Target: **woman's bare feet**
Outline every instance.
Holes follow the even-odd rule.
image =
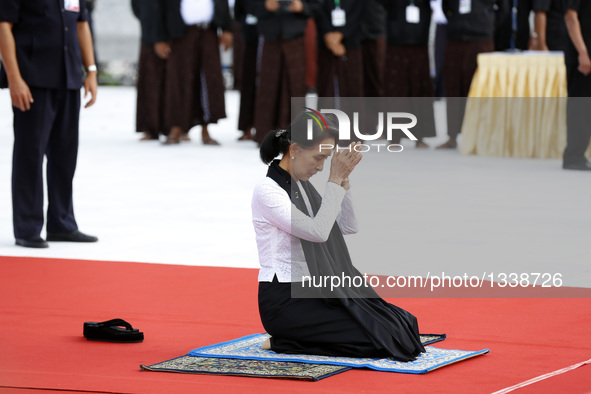
[[[263,350],[271,350],[271,348],[270,337],[263,342],[262,347]]]

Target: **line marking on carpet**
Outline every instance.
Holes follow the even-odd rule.
[[[583,362],[579,363],[557,370],[531,379],[492,393],[493,394],[504,394],[535,383],[558,375],[565,373],[591,363],[591,359],[590,359]]]

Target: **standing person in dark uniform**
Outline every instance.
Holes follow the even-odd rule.
[[[0,51],[3,61],[0,77],[0,87],[9,88],[13,107],[14,119],[14,142],[12,179],[13,221],[16,244],[24,247],[43,248],[49,246],[40,235],[44,223],[43,204],[43,159],[47,155],[47,182],[49,203],[47,214],[47,241],[96,242],[97,238],[79,232],[74,215],[72,199],[72,183],[77,160],[80,100],[80,88],[84,84],[85,98],[89,92],[92,98],[84,107],[89,107],[95,103],[97,91],[97,79],[92,40],[84,1],[69,0],[62,2],[51,0],[0,0]],[[88,71],[85,79],[82,73],[83,64]]]
[[[591,117],[589,113],[591,92],[591,62],[589,54],[591,47],[591,3],[587,0],[565,0],[566,9],[565,20],[569,38],[565,51],[565,58],[567,71],[568,93],[569,97],[567,108],[567,145],[563,157],[563,169],[591,171],[591,165],[585,157],[585,152],[588,148],[591,136]]]
[[[364,18],[361,25],[361,30],[362,38],[361,42],[363,79],[363,92],[364,96],[369,98],[380,97],[384,97],[384,84],[386,60],[386,11],[381,1],[377,0],[367,0],[365,8]],[[362,131],[366,131],[370,134],[373,134],[377,128],[377,119],[372,110],[375,105],[374,100],[364,100],[364,108],[359,114],[359,119]]]
[[[363,84],[363,65],[361,45],[362,33],[361,26],[364,15],[365,6],[364,2],[355,0],[325,0],[317,18],[319,50],[318,57],[319,70],[318,77],[318,97],[363,97],[364,93]]]
[[[258,29],[264,40],[263,42],[256,102],[255,107],[255,125],[256,133],[254,139],[260,145],[267,134],[272,130],[285,128],[291,122],[291,97],[304,97],[306,93],[306,69],[304,36],[308,18],[316,13],[318,6],[316,0],[293,0],[289,2],[280,2],[276,0],[253,0],[258,20]]]
[[[240,90],[240,108],[238,122],[238,128],[244,133],[238,140],[251,140],[255,114],[256,86],[258,75],[257,65],[259,36],[257,26],[257,18],[254,14],[253,0],[236,0],[234,9],[235,19],[239,23],[244,45],[244,52],[243,50]]]
[[[434,50],[435,76],[434,85],[435,95],[440,98],[445,96],[443,71],[445,48],[447,37],[447,19],[446,19],[441,6],[441,0],[431,0],[431,7],[433,12],[432,16],[436,23]]]
[[[453,98],[467,97],[472,79],[477,67],[477,57],[478,53],[490,52],[494,51],[495,13],[495,5],[498,0],[443,0],[442,5],[443,10],[448,20],[448,39],[446,47],[444,71],[445,75],[445,83],[448,99],[447,104],[448,126],[448,141],[436,148],[441,149],[453,149],[457,147],[457,136],[460,132],[464,113],[464,106],[459,100]]]
[[[164,103],[166,68],[166,60],[170,53],[170,45],[167,33],[162,27],[163,9],[160,0],[132,0],[132,9],[135,16],[139,19],[141,27],[141,45],[138,66],[136,121],[136,131],[145,133],[141,140],[158,140],[159,134],[165,132],[164,117],[165,101]]]
[[[518,0],[500,0],[495,7],[495,21],[494,44],[494,51],[503,51],[516,48],[516,27],[518,29],[517,20],[514,21],[513,8],[516,4]]]
[[[317,77],[318,69],[317,54],[318,50],[317,35],[317,30],[316,23],[313,17],[308,18],[307,25],[304,36],[306,55],[306,87],[308,93],[317,93]]]
[[[171,44],[170,52],[167,62],[167,69],[165,87],[165,120],[168,131],[167,144],[176,144],[183,140],[189,140],[188,132],[195,125],[202,125],[202,142],[206,145],[218,145],[220,144],[209,136],[208,125],[226,117],[225,107],[224,86],[219,49],[220,43],[226,51],[232,44],[232,23],[227,0],[166,0],[165,5],[165,17],[163,29],[168,33]],[[222,34],[218,40],[217,28],[222,29]]]
[[[244,42],[240,24],[236,15],[236,0],[228,0],[229,6],[231,12],[233,29],[232,32],[233,36],[232,55],[232,66],[231,64],[233,81],[232,80],[233,89],[240,91],[241,87],[243,66],[244,46]]]
[[[428,47],[430,25],[431,21],[431,8],[428,0],[409,0],[405,1],[389,0],[387,4],[387,23],[388,43],[386,61],[386,97],[410,98],[415,97],[432,98],[434,94],[430,71]],[[408,106],[408,111],[418,116],[418,122],[412,133],[417,137],[416,148],[429,148],[422,138],[435,137],[435,127],[432,101],[426,99],[418,100],[405,99],[400,103]],[[399,144],[399,139],[392,142]]]
[[[504,0],[498,4],[495,37],[495,51],[502,51],[510,49],[526,50],[535,48],[535,34],[530,39],[530,14],[532,10],[532,0]],[[516,8],[515,22],[512,15],[514,8]]]
[[[530,39],[530,26],[529,19],[532,8],[532,0],[502,0],[497,3],[494,41],[495,45],[495,51],[503,51],[511,49],[524,50],[531,49],[535,46]],[[517,11],[515,17],[513,15],[513,10]]]
[[[515,43],[515,48],[521,50],[527,50],[533,47],[532,43],[533,39],[531,36],[530,21],[529,21],[532,8],[532,0],[517,0],[517,14],[516,18],[517,28]],[[512,2],[515,0],[509,0]]]
[[[366,11],[361,25],[362,33],[362,39],[361,43],[363,64],[364,88],[364,97],[384,97],[384,72],[386,57],[386,13],[383,4],[377,0],[368,0],[366,6]]]
[[[536,46],[532,49],[546,51],[563,51],[566,44],[567,33],[564,18],[564,8],[561,0],[533,0],[533,9],[535,13],[534,24],[534,29],[537,37]]]

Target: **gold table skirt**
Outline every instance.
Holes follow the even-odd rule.
[[[462,128],[462,141],[460,150],[462,154],[475,154],[487,156],[498,156],[528,158],[561,158],[566,145],[566,108],[567,102],[566,69],[562,52],[524,52],[519,54],[501,53],[485,53],[478,56],[478,68],[473,78],[467,102]],[[591,145],[586,154],[591,158]]]

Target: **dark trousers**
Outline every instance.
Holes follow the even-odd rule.
[[[563,157],[563,161],[565,165],[585,163],[586,159],[584,155],[589,145],[591,136],[591,114],[588,112],[591,107],[591,75],[585,76],[577,70],[577,65],[571,64],[567,64],[568,99],[567,110],[567,145]]]
[[[241,90],[243,72],[244,64],[243,66],[245,51],[245,41],[243,37],[242,30],[240,24],[234,20],[232,25],[233,35],[233,43],[232,47],[233,59],[233,64],[232,68],[234,80],[233,81],[233,88],[236,90]]]
[[[446,94],[444,84],[444,65],[445,47],[447,40],[447,24],[437,24],[436,28],[435,43],[435,66],[436,70],[435,81],[435,95],[438,97],[444,97]]]
[[[304,37],[299,37],[291,40],[263,41],[258,83],[256,90],[255,116],[254,120],[256,132],[254,140],[260,144],[268,133],[274,130],[286,128],[291,121],[291,97],[304,97],[306,93],[306,66]]]
[[[359,106],[354,104],[354,100],[341,100],[341,98],[354,97],[364,97],[363,70],[363,66],[362,51],[361,47],[351,48],[347,48],[344,56],[337,57],[329,50],[326,47],[320,46],[318,52],[318,108],[331,108],[340,109],[351,116],[355,112],[359,112]],[[340,139],[338,145],[345,146],[353,141]],[[359,122],[366,127],[369,120],[362,117]],[[370,134],[374,134],[375,130],[368,130]],[[365,109],[360,112],[366,112]]]
[[[473,76],[477,68],[477,58],[478,54],[486,52],[492,52],[494,48],[493,40],[471,41],[454,41],[448,40],[445,49],[444,69],[446,94],[448,98],[447,105],[448,136],[455,139],[460,132],[463,120],[466,100],[456,98],[464,98],[468,96],[469,91]]]
[[[339,57],[335,56],[331,51],[324,47],[320,47],[318,53],[319,65],[317,86],[319,98],[348,97],[364,97],[363,76],[363,55],[361,47],[353,48],[347,48],[346,55]],[[319,108],[336,108],[326,105],[320,105],[323,100],[319,100]]]
[[[515,46],[516,49],[527,50],[530,38],[530,27],[529,20],[530,12],[533,6],[532,4],[532,0],[518,0],[517,5],[517,28]]]
[[[363,73],[363,79],[364,97],[384,97],[384,77],[386,58],[386,52],[387,44],[385,35],[375,39],[363,41],[361,47],[362,51]]]
[[[136,119],[136,130],[139,132],[147,132],[154,138],[158,138],[160,132],[167,133],[164,123],[165,93],[166,65],[166,60],[159,58],[156,54],[152,45],[141,45],[140,54],[138,65],[137,94]]]
[[[195,26],[188,26],[185,36],[171,41],[171,53],[167,61],[165,85],[165,126],[168,133],[172,127],[179,126],[186,134],[194,125],[208,125],[226,117],[225,106],[225,90],[222,72],[217,32],[211,28],[206,29]]]
[[[418,123],[412,130],[413,134],[420,140],[424,138],[435,136],[435,126],[432,100],[433,94],[433,87],[430,75],[428,45],[388,45],[387,50],[386,61],[385,96],[391,98],[389,102],[395,104],[395,108],[402,112],[407,112],[417,115]],[[392,143],[398,143],[403,136],[403,132],[397,131],[392,139]],[[394,97],[399,98],[393,101]]]
[[[238,124],[238,129],[242,131],[247,131],[249,128],[254,126],[256,93],[256,84],[258,76],[257,70],[258,52],[258,45],[245,42],[242,61],[240,92],[240,106]]]
[[[317,27],[314,18],[309,18],[308,21],[304,36],[306,65],[306,89],[315,89],[317,85],[318,63],[318,54]]]
[[[26,238],[40,235],[44,223],[43,204],[43,178],[42,169],[44,156],[47,156],[47,182],[49,203],[47,213],[47,231],[57,233],[70,232],[78,229],[74,216],[72,200],[72,183],[77,162],[80,98],[80,92],[76,90],[62,90],[38,88],[30,88],[34,101],[29,111],[23,112],[14,107],[14,139],[12,185],[14,234],[16,238]]]

